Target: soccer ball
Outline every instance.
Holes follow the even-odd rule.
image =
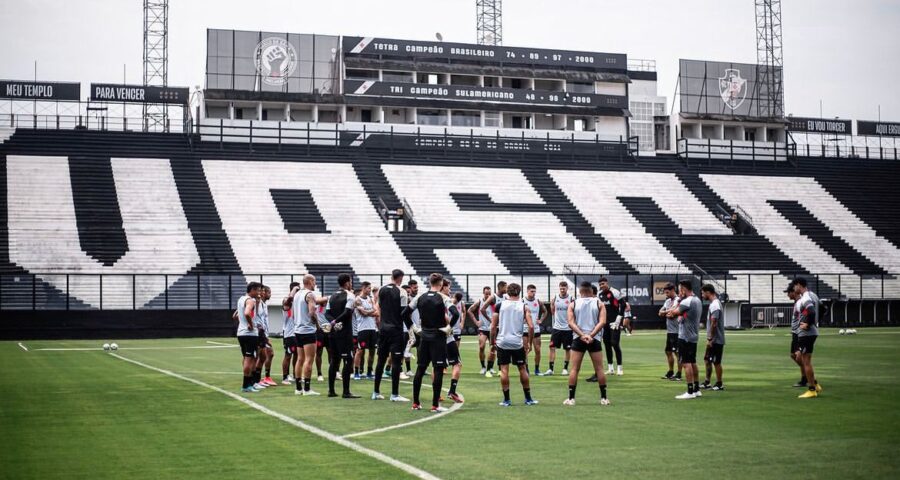
[[[851,335],[853,335],[857,333],[856,329],[848,329],[847,333]]]
[[[104,343],[103,346],[103,350],[105,351],[109,351],[111,347],[112,346],[108,343]]]
[[[845,335],[845,333],[847,333],[844,329],[840,329],[839,331],[839,335]]]
[[[113,351],[117,351],[118,347],[119,346],[115,343],[113,343],[110,345],[110,349]]]

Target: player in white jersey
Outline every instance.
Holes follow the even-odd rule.
[[[252,393],[260,391],[253,387],[253,373],[258,353],[258,330],[254,320],[256,313],[256,304],[259,291],[261,285],[257,282],[250,282],[247,287],[247,293],[238,299],[235,312],[232,317],[237,324],[237,336],[242,355],[243,382],[241,392]]]
[[[458,292],[454,294],[451,302],[452,306],[448,306],[451,316],[452,335],[448,339],[448,365],[452,367],[451,385],[448,393],[450,398],[456,403],[460,403],[464,400],[457,392],[458,383],[461,375],[462,362],[459,350],[462,328],[464,321],[463,312],[465,312],[465,306],[462,293]],[[449,296],[450,288],[450,282],[445,280],[445,284],[442,293]],[[454,321],[454,308],[457,317]]]
[[[362,378],[363,369],[366,364],[366,353],[369,352],[367,367],[365,375],[367,379],[374,379],[373,370],[374,356],[377,343],[378,314],[372,294],[372,287],[370,282],[362,282],[355,308],[358,316],[357,337],[357,349],[355,359],[355,371],[354,379],[358,380]]]
[[[467,311],[469,317],[478,328],[479,344],[478,349],[481,366],[480,374],[489,377],[493,375],[493,366],[495,358],[495,350],[490,344],[490,327],[493,311],[491,307],[481,308],[487,301],[493,298],[490,286],[483,287],[483,297],[472,304]],[[485,347],[487,346],[489,350],[487,357],[488,364],[485,366]]]
[[[541,300],[536,297],[536,285],[528,285],[526,288],[526,297],[522,300],[526,307],[529,311],[534,325],[534,334],[532,340],[532,349],[534,353],[534,367],[533,374],[537,376],[544,375],[540,369],[541,355],[541,327],[547,316],[548,311]],[[527,352],[526,355],[526,371],[528,370],[527,361]]]
[[[725,342],[724,321],[721,304],[714,287],[710,284],[706,284],[700,289],[703,299],[709,302],[706,326],[707,330],[707,338],[706,351],[704,355],[705,367],[705,380],[700,388],[718,391],[725,390],[722,381],[722,368],[721,364]],[[716,384],[710,388],[711,373],[714,367],[716,377]]]
[[[680,380],[683,366],[678,358],[678,341],[679,323],[676,318],[667,318],[667,312],[671,309],[678,305],[680,300],[677,296],[675,287],[672,283],[668,283],[663,287],[663,292],[666,298],[665,302],[658,312],[658,316],[666,321],[666,342],[664,351],[667,359],[668,369],[666,373],[662,378],[668,380],[672,380],[676,379],[674,372],[675,363],[678,362],[678,368],[677,379]]]
[[[270,377],[271,364],[274,357],[274,353],[269,336],[269,315],[267,302],[271,297],[271,290],[268,286],[263,285],[260,290],[260,294],[257,304],[257,315],[259,327],[259,354],[255,374],[257,383],[257,387],[269,387],[279,385]],[[265,375],[263,378],[262,371],[265,368]]]
[[[412,350],[418,347],[421,340],[419,335],[414,332],[409,334],[409,340],[404,355],[405,370],[401,374],[401,379],[407,379],[413,376],[411,369]],[[409,301],[411,304],[418,295],[418,282],[414,279],[409,279],[408,284]],[[411,313],[411,320],[418,330],[421,328],[421,320],[419,311],[414,309]]]
[[[792,280],[784,291],[793,303],[793,307],[791,327],[792,338],[789,351],[791,359],[797,364],[800,370],[801,374],[800,380],[792,386],[800,388],[807,388],[808,384],[803,363],[798,352],[798,345],[799,339],[798,335],[800,319],[800,296],[795,291],[795,282]]]
[[[289,294],[282,300],[283,336],[283,341],[284,355],[282,363],[282,384],[286,385],[290,385],[294,383],[296,379],[291,373],[292,367],[296,364],[297,356],[297,345],[294,333],[295,326],[292,309],[293,297],[300,288],[300,282],[291,282],[289,288]]]
[[[550,345],[550,351],[549,368],[543,375],[553,375],[556,358],[557,348],[564,348],[564,367],[562,371],[562,375],[568,375],[568,369],[570,357],[570,350],[572,343],[572,336],[570,327],[568,325],[568,307],[574,300],[568,293],[568,282],[564,280],[559,283],[559,294],[553,298],[550,304],[550,314],[552,319]]]
[[[799,298],[798,305],[799,317],[797,353],[803,365],[805,376],[808,380],[807,391],[799,396],[799,398],[815,398],[823,391],[815,374],[812,362],[812,355],[814,351],[814,345],[818,336],[818,331],[820,300],[814,292],[808,289],[806,279],[798,276],[794,281],[794,289]]]
[[[568,313],[568,323],[572,333],[573,340],[571,352],[571,361],[572,368],[569,374],[569,390],[568,397],[563,404],[567,406],[575,406],[575,396],[579,372],[585,353],[590,356],[601,394],[600,405],[610,405],[607,395],[606,377],[603,370],[602,339],[602,331],[607,326],[606,309],[602,301],[596,297],[592,296],[592,285],[588,282],[582,282],[579,286],[579,292],[580,298],[569,304]]]
[[[296,377],[296,395],[320,395],[310,389],[310,379],[312,372],[312,367],[317,355],[317,331],[320,325],[319,312],[319,305],[325,303],[327,299],[319,297],[316,290],[315,276],[307,274],[303,278],[303,287],[295,292],[292,302],[293,316],[295,324],[294,334],[297,340],[297,362],[295,367]],[[325,323],[323,318],[321,323]]]
[[[496,346],[500,371],[501,386],[504,398],[500,405],[508,408],[511,404],[509,389],[509,364],[514,363],[517,367],[525,398],[525,405],[534,405],[539,403],[531,397],[529,377],[526,365],[527,352],[531,349],[534,327],[530,309],[520,300],[521,286],[515,283],[510,283],[507,288],[508,295],[497,310],[492,316],[491,332],[492,344]]]

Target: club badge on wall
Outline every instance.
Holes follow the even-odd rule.
[[[254,54],[256,68],[265,84],[276,86],[284,85],[287,81],[289,76],[294,72],[297,66],[297,56],[295,48],[283,38],[273,37],[267,37],[257,44]]]
[[[746,89],[747,80],[741,77],[740,69],[725,69],[724,75],[719,78],[719,88],[721,97],[726,106],[733,110],[739,108],[746,98],[747,88]]]

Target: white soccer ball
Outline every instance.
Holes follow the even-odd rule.
[[[110,345],[110,349],[113,351],[117,351],[118,347],[119,346],[115,343],[113,343]]]
[[[112,346],[108,343],[104,343],[103,346],[102,345],[104,351],[109,351],[111,347]]]
[[[839,335],[845,335],[846,332],[845,329],[840,329],[839,331]]]
[[[849,334],[853,335],[857,333],[857,330],[855,329],[850,329],[849,332]]]

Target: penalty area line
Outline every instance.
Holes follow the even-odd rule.
[[[27,352],[29,351],[27,347],[21,342],[19,342],[18,345],[20,348]]]
[[[418,468],[395,459],[385,454],[350,441],[342,437],[270,409],[262,405],[237,394],[189,377],[122,356],[116,353],[109,354],[118,359],[174,378],[188,382],[225,395],[267,415],[271,416],[284,422],[335,443],[399,469],[418,478],[430,480],[440,480],[437,476]]]

